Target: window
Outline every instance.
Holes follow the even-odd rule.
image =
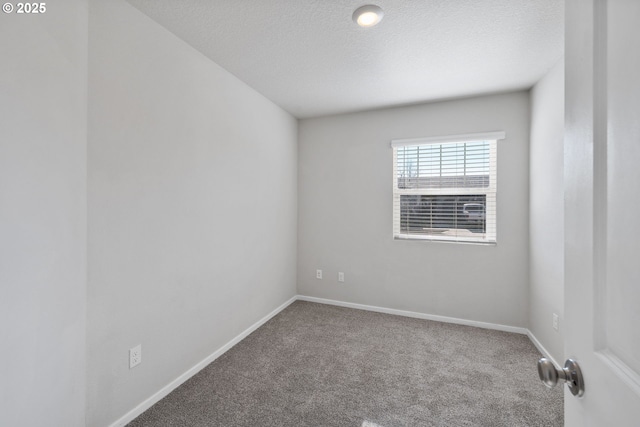
[[[490,133],[392,141],[393,155],[393,233],[395,239],[413,239],[487,243],[496,243],[496,238],[497,140],[505,138],[504,131]]]

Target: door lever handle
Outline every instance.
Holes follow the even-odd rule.
[[[569,389],[574,396],[581,397],[584,393],[584,382],[580,367],[576,361],[572,359],[567,359],[563,369],[557,369],[553,363],[548,358],[541,358],[537,364],[538,373],[541,381],[549,388],[554,388],[557,384],[559,379],[566,383],[567,383]]]

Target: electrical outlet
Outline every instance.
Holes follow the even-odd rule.
[[[318,269],[317,271],[316,269],[316,279],[322,279],[322,270]]]
[[[552,325],[554,330],[558,331],[559,327],[559,316],[555,313],[553,313],[553,320]]]
[[[339,282],[343,282],[345,281],[345,277],[344,272],[339,272],[338,275],[338,280]]]
[[[133,368],[142,362],[141,345],[139,344],[129,350],[129,363],[130,369]]]

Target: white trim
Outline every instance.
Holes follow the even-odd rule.
[[[391,141],[391,146],[394,147],[431,144],[440,143],[465,142],[495,140],[501,140],[506,138],[506,133],[503,131],[495,131],[493,132],[475,133],[467,134],[451,135],[404,139],[396,139]]]
[[[415,318],[430,320],[447,323],[451,323],[488,329],[503,331],[527,335],[528,331],[526,328],[490,323],[443,316],[427,314],[409,311],[373,306],[327,299],[300,295],[298,295],[298,300],[338,306],[363,310]]]
[[[529,338],[541,354],[545,357],[552,361],[556,367],[560,367],[563,366],[559,364],[540,342],[530,330],[527,330],[527,334]]]
[[[630,367],[624,362],[614,353],[609,348],[601,351],[596,352],[597,357],[604,363],[606,364],[609,369],[616,373],[617,376],[640,396],[640,377],[636,371]]]
[[[480,245],[491,246],[497,246],[497,240],[492,240],[477,238],[477,239],[445,235],[441,236],[431,234],[427,235],[415,234],[405,234],[401,233],[393,236],[394,240],[414,240],[435,242],[456,243],[460,243]]]
[[[110,425],[110,427],[121,427],[126,425],[152,406],[166,396],[209,364],[215,360],[265,323],[283,310],[298,299],[297,295],[288,300],[277,308],[255,323],[210,355],[185,372],[128,412],[119,419]]]

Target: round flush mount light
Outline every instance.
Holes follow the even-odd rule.
[[[383,10],[379,7],[375,5],[364,5],[355,10],[352,17],[355,22],[362,27],[370,27],[374,26],[379,23],[382,19],[384,15]]]

